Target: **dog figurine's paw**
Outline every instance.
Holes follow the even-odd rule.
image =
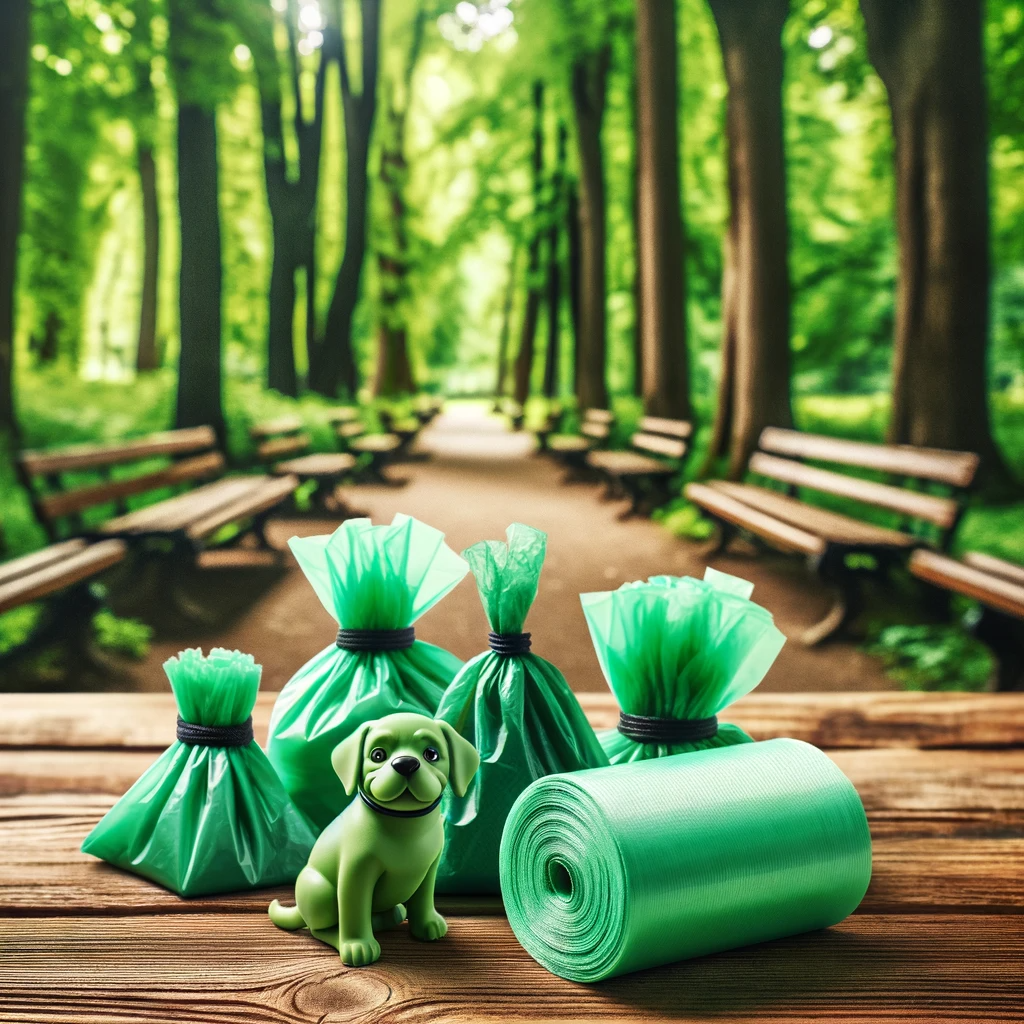
[[[346,965],[355,967],[364,966],[371,964],[379,959],[381,950],[379,943],[371,936],[369,939],[341,941],[340,946],[340,958]]]
[[[434,910],[424,918],[415,921],[410,920],[410,932],[414,938],[423,941],[432,941],[442,938],[447,932],[447,924],[444,918]]]

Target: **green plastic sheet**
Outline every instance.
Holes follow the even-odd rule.
[[[511,811],[501,845],[501,887],[509,923],[522,945],[543,967],[570,980],[592,982],[649,967],[834,925],[851,913],[863,898],[871,873],[871,842],[865,812],[852,784],[823,752],[798,740],[777,739],[705,750],[541,779],[524,792]]]
[[[408,649],[379,652],[355,652],[338,648],[333,642],[299,669],[283,689],[273,708],[267,752],[293,800],[321,830],[350,802],[329,760],[334,748],[365,722],[396,712],[417,712],[433,716],[443,693],[463,662],[439,647],[418,640]],[[455,587],[468,571],[467,563],[444,543],[444,534],[406,515],[396,515],[391,525],[372,525],[369,519],[346,520],[332,535],[290,539],[290,547],[323,606],[344,629],[383,630],[407,628]]]
[[[316,834],[290,800],[269,761],[255,741],[243,747],[198,746],[175,741],[96,825],[82,845],[83,851],[156,882],[186,897],[270,886],[293,881],[308,859]],[[250,715],[256,699],[261,670],[250,655],[215,647],[206,659],[199,649],[188,649],[164,663],[183,721],[197,725],[228,726],[244,723]]]
[[[467,663],[446,691],[435,716],[450,723],[479,750],[482,762],[468,793],[459,799],[446,790],[442,806],[446,821],[446,843],[437,879],[438,892],[463,894],[495,894],[499,892],[498,855],[504,821],[515,799],[534,780],[551,774],[607,765],[607,759],[575,696],[557,667],[532,652],[504,657],[489,649]],[[462,552],[472,568],[492,632],[503,634],[520,634],[536,594],[545,553],[546,533],[518,523],[507,529],[507,542],[484,541]]]
[[[708,568],[702,581],[691,577],[652,576],[647,582],[626,583],[616,591],[582,594],[581,600],[600,665],[622,711],[632,715],[678,719],[710,718],[759,684],[786,641],[767,610],[751,601],[752,583]],[[721,722],[715,737],[677,744],[639,742],[612,729],[599,736],[612,764],[748,742],[752,739],[736,725]]]

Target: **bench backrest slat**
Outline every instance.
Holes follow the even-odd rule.
[[[951,528],[957,520],[959,506],[956,500],[908,490],[809,466],[790,460],[758,452],[752,457],[749,466],[752,472],[778,481],[860,501],[934,523],[945,530]]]
[[[78,538],[45,547],[40,550],[0,564],[0,586],[10,583],[25,576],[35,573],[60,562],[86,548],[86,541]]]
[[[28,476],[39,476],[116,465],[162,455],[179,455],[211,449],[216,446],[216,436],[211,427],[197,427],[159,433],[113,445],[85,444],[47,450],[25,451],[19,455],[19,465]]]
[[[687,440],[692,436],[692,425],[689,421],[672,419],[662,417],[644,416],[639,423],[639,431],[643,434],[655,434]]]
[[[360,436],[366,432],[363,424],[359,421],[354,421],[350,422],[344,422],[339,424],[336,429],[336,433],[339,437],[346,438],[352,438]]]
[[[604,440],[609,437],[611,428],[609,424],[601,422],[584,422],[581,428],[581,434],[596,440]]]
[[[303,422],[299,416],[286,416],[256,424],[250,430],[250,436],[255,440],[281,435],[297,433],[303,429]]]
[[[883,445],[835,438],[769,426],[761,433],[759,444],[761,450],[775,454],[852,466],[942,483],[959,488],[967,487],[972,483],[980,458],[974,453],[896,445]]]
[[[655,434],[641,433],[633,434],[631,441],[633,448],[677,460],[681,460],[685,455],[687,448],[686,441],[676,438],[671,438]]]
[[[270,461],[303,452],[309,448],[311,441],[308,435],[302,433],[269,439],[258,446],[257,451],[258,458],[263,461]]]
[[[350,422],[359,418],[359,410],[354,407],[338,407],[329,412],[327,418],[328,422],[332,424],[337,424]]]
[[[609,410],[594,408],[588,408],[584,414],[584,421],[602,424],[610,426],[614,423],[614,414]]]
[[[1018,565],[993,556],[978,552],[970,552],[963,555],[963,561],[967,564],[979,569],[993,574],[1018,585],[1024,586],[1024,566]]]
[[[162,469],[134,477],[108,481],[98,484],[81,487],[36,498],[36,504],[42,516],[50,522],[92,507],[179,483],[217,475],[224,470],[224,458],[219,452],[213,451],[176,462]]]

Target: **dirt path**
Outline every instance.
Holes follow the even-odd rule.
[[[703,575],[697,546],[673,538],[661,527],[644,519],[618,520],[621,504],[601,502],[597,485],[562,485],[560,470],[548,460],[531,456],[532,436],[509,434],[502,420],[485,417],[478,405],[455,405],[421,436],[420,447],[431,454],[427,460],[394,467],[392,474],[409,480],[405,487],[350,487],[351,502],[380,522],[388,522],[396,512],[406,512],[445,531],[449,544],[457,551],[480,539],[502,538],[509,522],[519,521],[548,531],[548,552],[537,600],[527,625],[533,634],[534,650],[556,663],[577,691],[605,689],[577,596],[581,592],[614,589],[623,582],[661,573]],[[160,663],[183,646],[223,646],[250,651],[264,666],[264,690],[279,690],[298,666],[332,640],[336,627],[293,562],[285,572],[260,573],[220,570],[203,573],[201,597],[215,605],[243,600],[243,608],[225,624],[203,636],[194,632],[157,639],[148,658],[133,671],[133,684],[141,690],[166,687]],[[728,555],[715,560],[716,567],[754,581],[754,598],[772,611],[781,629],[791,637],[821,616],[828,598],[806,573],[798,559]],[[875,662],[849,643],[808,650],[791,640],[761,687],[768,691],[890,688]],[[467,659],[485,647],[487,626],[471,576],[419,622],[418,635]],[[326,533],[338,524],[322,519],[290,519],[275,523],[270,535],[282,547],[290,535]]]

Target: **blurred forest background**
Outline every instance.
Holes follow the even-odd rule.
[[[680,0],[462,0],[4,0],[0,17],[0,428],[6,437],[0,513],[8,553],[26,552],[43,541],[10,467],[13,449],[118,437],[179,425],[213,423],[243,460],[251,422],[284,409],[299,409],[313,428],[336,398],[388,399],[422,390],[453,396],[544,395],[615,408],[625,431],[640,412],[693,417],[700,431],[690,476],[714,462],[740,467],[761,425],[790,422],[821,433],[977,450],[985,457],[982,496],[962,526],[960,543],[1024,562],[1024,516],[1017,489],[1024,461],[1024,4],[1006,0]],[[694,517],[681,505],[667,520],[686,532]],[[650,288],[640,287],[642,261],[651,261]]]

